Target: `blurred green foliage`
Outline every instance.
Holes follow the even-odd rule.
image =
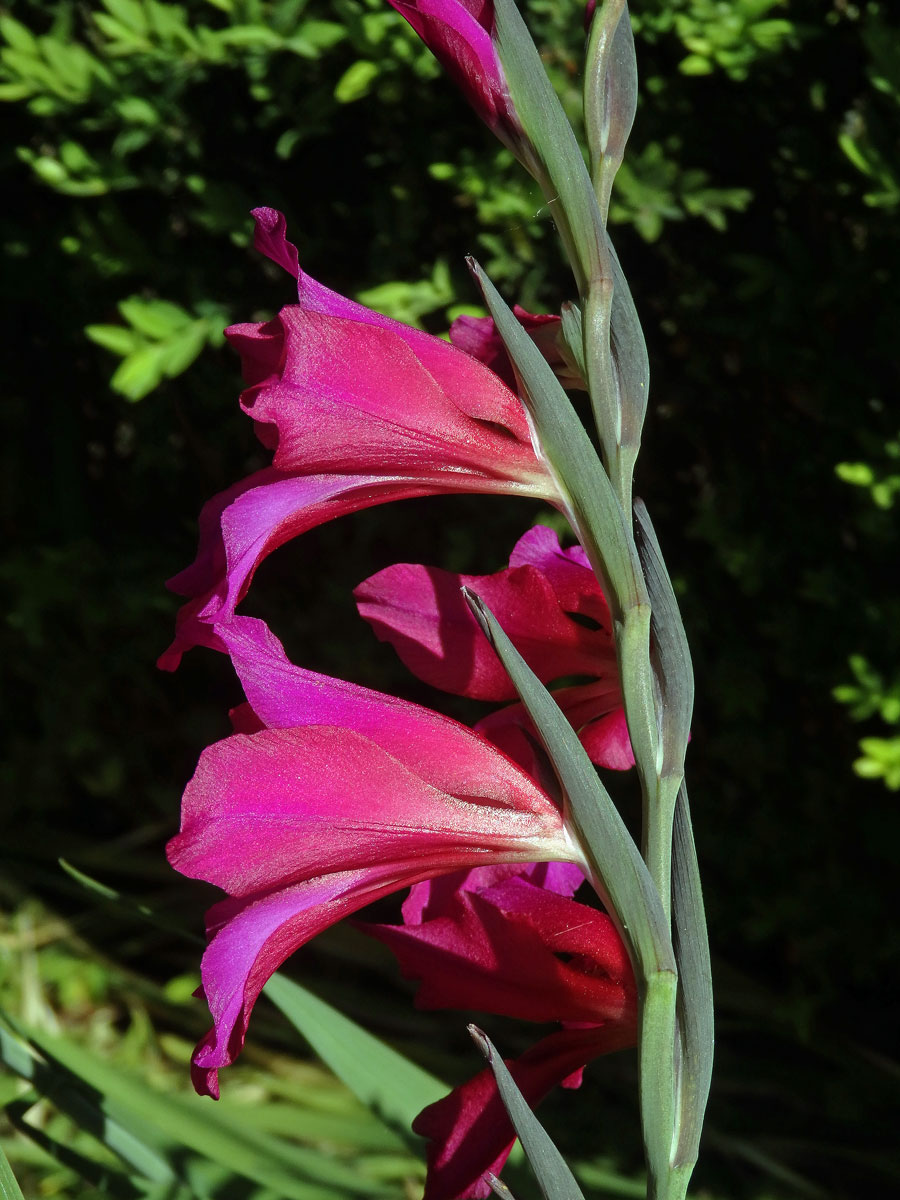
[[[883,509],[889,509],[893,506],[896,495],[900,492],[900,470],[893,467],[900,468],[900,436],[885,442],[879,455],[883,465],[878,466],[865,462],[841,462],[836,465],[836,472],[839,478],[851,485],[867,489],[874,504]]]
[[[848,706],[850,716],[856,721],[866,721],[876,715],[887,725],[900,725],[900,675],[889,686],[880,673],[861,655],[851,655],[849,665],[856,681],[852,684],[843,684],[832,689],[835,699]],[[900,735],[889,738],[865,737],[858,742],[862,755],[853,762],[853,769],[862,778],[880,780],[892,791],[900,790]]]
[[[99,324],[86,326],[84,331],[89,339],[120,357],[122,361],[109,381],[111,389],[132,401],[140,400],[156,388],[164,378],[172,378],[184,372],[196,359],[206,345],[220,346],[224,344],[223,325],[227,319],[221,309],[202,301],[197,307],[205,314],[194,316],[179,305],[157,299],[144,299],[136,294],[118,303],[119,314],[127,324]]]
[[[3,905],[0,1000],[37,1032],[64,1035],[165,1089],[187,1086],[179,1063],[204,1019],[187,993],[197,950],[123,912],[100,913],[56,866],[59,854],[196,930],[207,895],[169,873],[161,845],[177,823],[178,794],[203,744],[228,732],[226,709],[240,697],[226,662],[198,650],[173,679],[153,672],[176,608],[160,584],[191,557],[200,503],[266,459],[237,410],[238,370],[220,335],[227,321],[263,319],[291,299],[292,281],[249,250],[251,206],[283,207],[305,268],[329,285],[439,333],[475,299],[462,259],[475,252],[510,300],[549,311],[571,296],[546,206],[509,155],[482,130],[402,20],[380,0],[17,0],[0,9],[0,170],[6,202],[0,213],[6,323],[0,516],[7,549],[3,566]],[[697,1195],[738,1200],[886,1194],[898,1185],[889,1115],[896,1107],[896,1024],[890,987],[893,919],[885,888],[896,866],[900,609],[896,588],[900,138],[900,13],[874,0],[635,0],[642,101],[611,211],[618,248],[647,331],[654,372],[639,482],[676,578],[695,655],[699,694],[689,769],[719,983],[719,1063]],[[535,510],[514,502],[446,497],[375,510],[312,533],[266,562],[250,600],[304,664],[439,706],[446,702],[410,679],[356,618],[349,590],[365,576],[401,558],[481,573],[497,569]],[[457,1015],[416,1015],[390,961],[358,937],[342,934],[299,956],[303,980],[449,1078],[476,1066]],[[636,1194],[632,1065],[621,1055],[589,1071],[585,1089],[546,1109],[548,1123],[594,1196]],[[248,1062],[229,1083],[235,1102],[280,1128],[330,1085],[282,1027],[259,1015]],[[54,1147],[89,1153],[66,1119],[38,1097],[24,1118],[50,1140],[2,1139],[35,1196],[93,1197],[74,1160],[47,1159]],[[576,0],[531,0],[525,10],[570,118],[579,123],[582,10]],[[366,1119],[343,1090],[334,1104],[360,1140],[324,1133],[313,1145],[370,1180],[384,1168],[394,1195],[416,1194],[411,1161],[370,1166]],[[191,1194],[253,1195],[199,1170]],[[531,1033],[500,1024],[490,1035],[514,1052]],[[3,1102],[17,1121],[21,1085],[2,1076]]]

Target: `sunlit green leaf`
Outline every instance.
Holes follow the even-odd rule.
[[[123,1138],[135,1149],[129,1161],[151,1163],[147,1155],[155,1152],[157,1163],[175,1179],[180,1173],[168,1164],[179,1160],[174,1147],[186,1148],[251,1180],[276,1188],[288,1200],[340,1200],[344,1197],[361,1197],[383,1195],[382,1187],[353,1169],[327,1156],[247,1128],[241,1121],[240,1110],[187,1094],[163,1094],[148,1086],[147,1080],[105,1061],[69,1040],[29,1031],[30,1040],[48,1057],[48,1065],[31,1078],[36,1085],[44,1078],[51,1095],[62,1085],[79,1092],[104,1115],[102,1122],[87,1125],[101,1141],[122,1153]],[[117,1130],[118,1143],[107,1143],[110,1128]],[[145,1158],[134,1160],[139,1146]]]
[[[348,104],[363,98],[369,91],[379,72],[378,64],[367,60],[359,60],[349,67],[335,85],[334,92],[335,99],[342,104]]]
[[[297,984],[280,975],[274,975],[264,990],[309,1043],[318,1055],[361,1101],[389,1125],[407,1137],[413,1120],[423,1108],[447,1094],[448,1087],[425,1071]]]
[[[24,1200],[23,1196],[8,1160],[1,1146],[0,1149],[0,1197],[4,1200]]]
[[[163,368],[162,363],[164,348],[158,345],[144,345],[129,354],[117,368],[110,380],[111,388],[132,401],[140,400],[158,386],[163,376]]]
[[[91,341],[116,354],[123,357],[133,352],[140,343],[140,339],[134,330],[121,325],[90,325],[85,327],[84,333]]]

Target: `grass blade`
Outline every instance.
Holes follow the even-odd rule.
[[[0,1199],[5,1200],[25,1200],[4,1151],[0,1147]]]
[[[265,993],[309,1043],[317,1054],[367,1108],[407,1140],[413,1139],[409,1129],[413,1119],[423,1108],[446,1095],[449,1087],[293,981],[276,974],[266,986]]]

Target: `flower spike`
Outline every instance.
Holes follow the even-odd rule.
[[[367,579],[354,590],[360,612],[381,639],[390,642],[409,669],[421,679],[442,690],[480,700],[515,700],[517,692],[462,596],[461,587],[473,589],[487,603],[538,677],[545,683],[572,675],[586,680],[553,693],[596,764],[614,769],[627,769],[634,765],[619,687],[611,620],[605,597],[581,547],[561,548],[557,535],[547,527],[535,526],[518,541],[511,555],[509,568],[490,576],[458,575],[435,568],[406,564],[392,566]],[[526,767],[531,754],[517,730],[534,731],[521,704],[514,704],[483,719],[477,727]]]
[[[560,863],[482,867],[414,886],[403,908],[404,926],[363,926],[364,931],[386,943],[398,958],[405,976],[422,982],[416,998],[417,1007],[472,1009],[539,1022],[561,1021],[564,1028],[545,1037],[507,1066],[528,1102],[535,1106],[554,1086],[578,1087],[583,1067],[596,1057],[633,1045],[636,1039],[636,990],[627,952],[609,916],[571,898],[585,879],[578,866]],[[501,1170],[515,1138],[491,1072],[482,1072],[421,1113],[413,1128],[430,1140],[425,1200],[454,1200],[458,1197],[483,1197],[489,1195],[489,1174]]]
[[[254,420],[260,441],[274,452],[273,463],[210,500],[201,513],[199,550],[194,564],[170,581],[170,588],[189,599],[180,614],[176,639],[160,664],[174,669],[184,650],[195,644],[216,645],[215,626],[231,619],[260,562],[276,548],[307,530],[337,517],[392,500],[456,492],[523,495],[559,504],[561,499],[549,470],[535,446],[528,418],[518,397],[480,361],[442,340],[376,313],[322,286],[299,269],[296,248],[286,239],[283,215],[271,209],[257,209],[256,246],[297,279],[298,303],[284,308],[270,323],[232,326],[226,333],[241,355],[247,387],[241,398],[243,410]]]
[[[330,925],[380,897],[443,873],[484,863],[580,860],[578,846],[569,839],[559,808],[528,775],[471,730],[423,708],[293,667],[262,621],[238,617],[221,631],[244,683],[250,708],[237,714],[238,726],[255,731],[236,734],[206,749],[185,792],[180,833],[169,843],[169,862],[183,874],[218,885],[228,894],[207,913],[208,948],[202,963],[203,990],[215,1025],[194,1051],[193,1079],[198,1092],[216,1096],[218,1070],[232,1062],[242,1046],[252,1008],[267,979],[292,952]]]

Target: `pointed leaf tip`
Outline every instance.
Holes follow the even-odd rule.
[[[477,1026],[469,1024],[468,1031],[484,1054],[492,1070],[501,1099],[525,1152],[545,1200],[585,1200],[576,1181],[557,1148],[541,1125],[523,1096],[509,1070],[488,1037]],[[509,1198],[510,1192],[501,1185],[502,1190],[491,1185],[496,1194]]]
[[[470,1022],[467,1026],[467,1030],[476,1046],[490,1066],[493,1064],[493,1046],[486,1034],[478,1026]]]
[[[462,595],[485,636],[494,646],[494,641],[489,620],[487,607],[478,595],[464,584],[461,589]]]
[[[489,1171],[485,1173],[485,1178],[493,1193],[504,1200],[515,1200],[514,1194],[501,1179]]]

